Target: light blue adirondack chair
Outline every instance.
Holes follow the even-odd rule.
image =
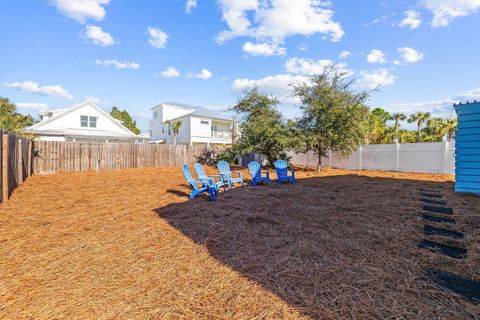
[[[210,196],[210,201],[214,202],[215,187],[209,184],[207,181],[198,179],[194,179],[191,175],[190,171],[187,165],[188,164],[184,164],[182,168],[182,171],[184,176],[192,191],[191,195],[189,196],[189,200],[191,200],[200,194],[206,192],[208,192]]]
[[[241,183],[242,186],[244,186],[243,181],[242,173],[240,172],[231,172],[230,170],[230,166],[228,162],[221,160],[217,165],[217,166],[219,173],[228,184],[229,188],[233,188],[233,183]],[[235,176],[237,177],[233,177],[233,174],[237,175]]]
[[[282,160],[277,160],[274,164],[276,173],[278,178],[277,181],[280,185],[283,181],[292,181],[295,185],[296,183],[295,174],[294,170],[292,170],[288,169],[288,165],[286,161]]]
[[[254,161],[253,161],[248,164],[248,170],[252,178],[253,186],[256,186],[259,181],[260,183],[264,180],[267,184],[270,182],[269,173],[268,171],[261,171],[261,166],[258,162]]]
[[[196,163],[194,166],[195,171],[198,177],[198,179],[207,181],[209,184],[214,186],[216,190],[217,195],[220,187],[223,187],[224,191],[226,191],[226,188],[225,183],[222,176],[220,175],[209,175],[207,176],[202,165],[200,163]],[[215,178],[219,179],[219,181],[215,181]]]

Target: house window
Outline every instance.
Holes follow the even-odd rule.
[[[81,115],[80,117],[81,127],[87,127],[96,128],[97,124],[97,117],[91,116]]]
[[[158,117],[158,113],[156,110],[154,113],[154,119],[157,119]]]
[[[88,116],[81,115],[80,117],[81,123],[81,127],[88,127]]]
[[[89,119],[89,126],[92,128],[96,128],[97,124],[97,117],[94,117],[90,116]]]
[[[208,125],[209,123],[209,121],[207,120],[201,120],[200,123],[203,124],[204,124]]]

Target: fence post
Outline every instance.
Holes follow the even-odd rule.
[[[23,182],[23,145],[22,141],[23,142],[21,138],[19,138],[17,139],[18,147],[18,153],[17,151],[18,157],[17,161],[18,163],[18,167],[17,171],[18,175],[18,185],[22,184]]]
[[[7,134],[3,134],[2,141],[3,145],[2,154],[2,185],[3,189],[2,192],[3,198],[2,196],[3,201],[4,201],[8,200],[9,196],[9,174],[8,176],[9,170],[9,153],[8,155],[9,147],[9,135]]]
[[[31,176],[33,170],[32,165],[32,146],[33,144],[31,140],[28,140],[28,142],[27,149],[28,147],[27,154],[27,178]]]
[[[442,142],[442,173],[446,174],[447,172],[447,164],[448,146],[448,141],[444,138]]]
[[[395,171],[399,171],[400,165],[400,161],[399,150],[400,146],[397,139],[396,141],[395,139],[394,144],[394,148],[395,162],[394,169]]]
[[[363,146],[360,146],[358,150],[358,170],[362,170],[363,165],[363,161],[362,156]]]

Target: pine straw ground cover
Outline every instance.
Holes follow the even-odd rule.
[[[186,203],[187,188],[178,168],[160,168],[94,173],[64,173],[45,176],[36,175],[16,190],[11,200],[0,207],[0,319],[55,319],[64,318],[93,319],[321,319],[350,318],[463,319],[480,317],[480,307],[438,288],[424,277],[425,268],[433,267],[479,280],[480,274],[480,199],[454,194],[451,176],[329,170],[322,173],[300,172],[298,185],[268,186],[237,188],[221,195],[213,205],[204,196]],[[455,212],[456,226],[447,226],[465,233],[466,239],[454,243],[468,249],[468,259],[456,260],[416,247],[421,239],[436,239],[422,234],[423,222],[419,216],[422,207],[419,198],[421,188],[438,188]]]

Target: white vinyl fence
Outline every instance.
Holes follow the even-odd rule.
[[[334,153],[322,159],[323,166],[354,170],[377,170],[409,172],[430,173],[443,173],[454,174],[455,170],[455,161],[454,157],[455,147],[455,141],[443,141],[445,142],[427,143],[395,144],[365,145],[361,147],[355,152],[348,157],[343,157]],[[290,154],[292,164],[300,166],[315,167],[318,161],[318,157],[312,151],[307,154]]]

